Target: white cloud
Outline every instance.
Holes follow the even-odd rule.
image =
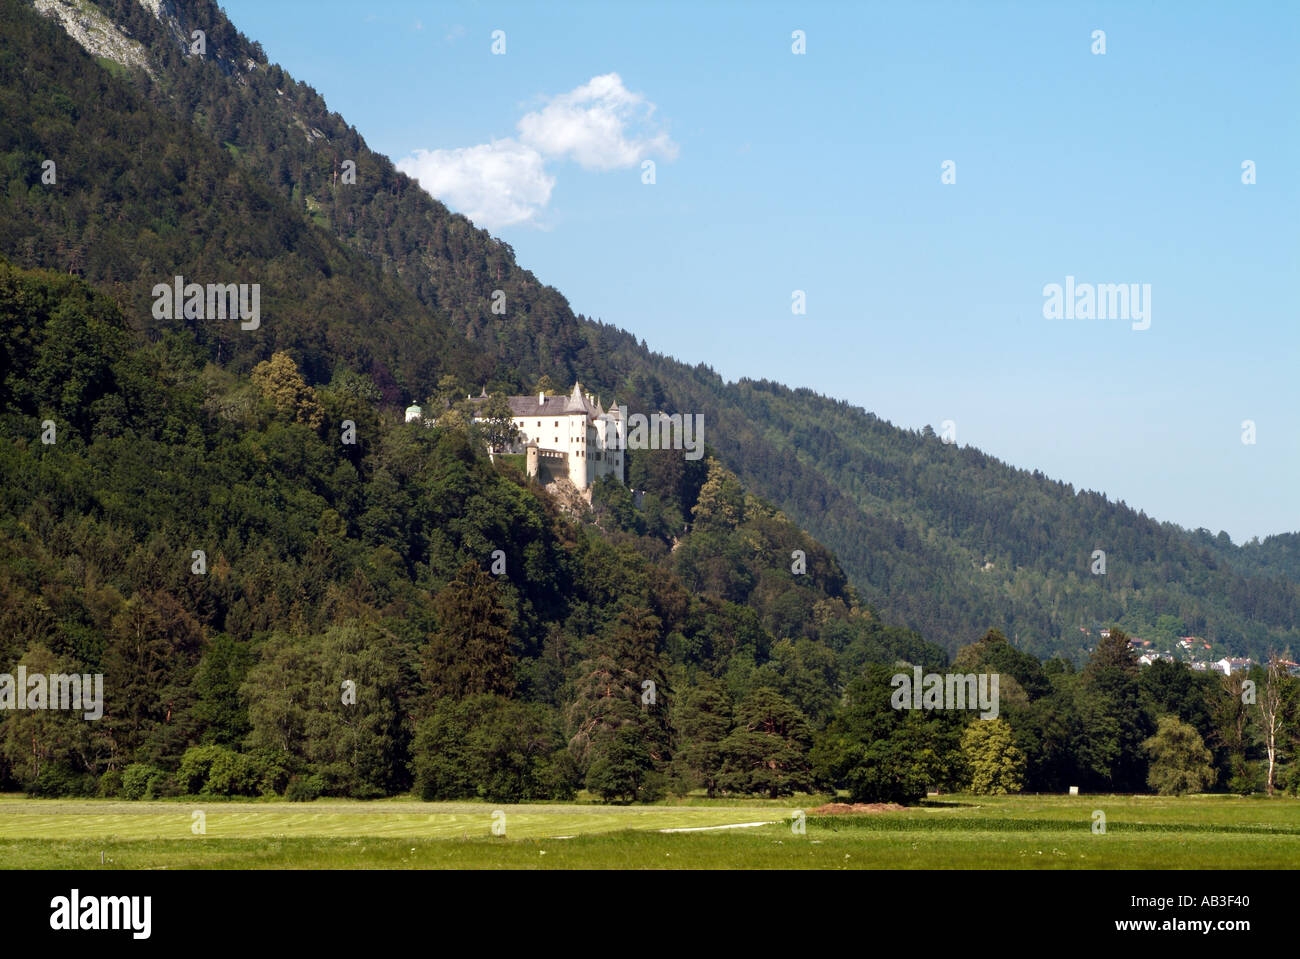
[[[532,221],[547,206],[556,180],[545,168],[546,158],[571,159],[587,170],[609,170],[638,166],[648,155],[670,160],[677,156],[677,145],[651,122],[655,107],[641,95],[628,91],[617,73],[598,76],[572,91],[550,98],[541,109],[524,115],[518,122],[519,139],[509,137],[478,146],[418,151],[397,163],[397,169],[415,178],[426,191],[487,230]]]
[[[634,166],[650,154],[672,160],[677,154],[677,147],[665,132],[652,130],[650,122],[655,107],[642,96],[628,91],[617,73],[598,76],[571,92],[555,96],[540,110],[525,115],[518,123],[521,141],[548,155],[571,158],[586,169],[605,170]]]
[[[556,179],[545,171],[543,158],[537,150],[508,138],[482,145],[445,150],[417,150],[413,156],[398,162],[397,169],[418,180],[425,190],[482,227],[492,229],[532,220],[549,202]]]

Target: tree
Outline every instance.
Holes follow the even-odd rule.
[[[960,648],[954,660],[954,669],[958,672],[978,671],[981,666],[1001,676],[1001,698],[1007,700],[1008,680],[1012,678],[1030,699],[1051,693],[1051,685],[1043,669],[1042,663],[1035,657],[1011,645],[1003,633],[996,629],[989,629],[979,642]]]
[[[872,663],[848,687],[844,705],[819,738],[813,752],[814,767],[821,778],[848,788],[852,802],[888,802],[909,803],[924,798],[930,786],[945,787],[961,780],[960,720],[950,715],[909,709],[896,711],[891,704],[891,668]]]
[[[1279,756],[1279,743],[1291,712],[1294,708],[1294,691],[1283,667],[1281,657],[1276,653],[1271,653],[1265,671],[1263,688],[1258,692],[1259,728],[1267,759],[1265,784],[1266,794],[1271,797],[1274,793],[1276,768]]]
[[[1209,707],[1220,681],[1227,678],[1217,671],[1194,672],[1187,664],[1160,659],[1141,670],[1139,681],[1142,695],[1155,715],[1174,715],[1181,720],[1190,724],[1205,737],[1211,735],[1214,727]]]
[[[703,787],[710,798],[714,797],[719,786],[723,768],[722,745],[732,726],[731,703],[722,684],[715,680],[708,680],[699,686],[689,688],[682,696],[675,716],[674,725],[680,737],[680,744],[673,761],[686,773],[686,777]]]
[[[972,792],[982,795],[1014,794],[1020,792],[1024,785],[1026,762],[1024,754],[1016,747],[1010,725],[1001,719],[976,720],[968,726],[962,738],[962,750],[970,771]]]
[[[181,725],[194,692],[192,681],[203,643],[203,631],[193,616],[173,594],[161,591],[138,592],[113,615],[103,659],[105,713],[103,721],[121,752],[122,766],[132,759],[153,761],[173,747],[178,754],[188,744],[192,730]]]
[[[412,764],[416,791],[424,800],[479,798],[492,802],[521,802],[551,798],[563,798],[571,793],[562,771],[562,745],[554,714],[547,707],[511,701],[495,694],[475,695],[462,700],[441,699],[431,715],[418,723],[412,749]]]
[[[482,403],[476,411],[479,421],[475,423],[475,428],[481,438],[495,452],[502,452],[510,448],[519,438],[519,429],[514,425],[513,413],[504,394],[498,392],[490,395],[487,401]]]
[[[71,710],[31,708],[9,712],[0,725],[0,754],[10,765],[16,778],[30,791],[39,794],[58,794],[72,790],[64,788],[65,784],[83,792],[77,781],[86,778],[92,788],[95,780],[86,773],[99,771],[99,763],[109,758],[98,723],[85,721],[83,712],[79,709]],[[41,645],[32,645],[20,660],[30,676],[43,675],[47,677],[73,671]],[[45,689],[46,703],[53,703],[56,693],[52,679]],[[92,695],[93,690],[83,688],[83,697]]]
[[[524,802],[541,799],[568,798],[573,794],[571,779],[572,764],[565,750],[556,715],[550,707],[499,698],[500,706],[486,715],[476,724],[470,737],[471,769],[479,796],[490,802]]]
[[[463,435],[468,435],[471,425],[471,419],[458,407],[453,407],[437,417],[437,427],[442,430]]]
[[[1220,768],[1225,774],[1227,787],[1233,792],[1248,794],[1254,790],[1254,778],[1247,755],[1250,709],[1245,696],[1247,677],[1243,672],[1226,675],[1215,671],[1216,682],[1207,695],[1214,726],[1212,741],[1221,752]]]
[[[327,792],[367,798],[390,794],[408,788],[407,761],[410,732],[404,700],[413,678],[405,667],[407,652],[394,634],[375,625],[340,624],[331,626],[314,642],[315,658],[305,726],[305,755],[314,768],[327,774]]]
[[[736,707],[736,726],[719,747],[722,763],[721,783],[727,790],[745,793],[766,793],[771,799],[812,788],[813,780],[807,754],[811,743],[811,735],[805,716],[771,688],[758,688]]]
[[[1129,638],[1125,632],[1117,627],[1113,627],[1108,630],[1108,634],[1099,638],[1098,644],[1084,671],[1085,676],[1093,676],[1107,669],[1117,669],[1127,675],[1136,677],[1139,670],[1136,656],[1129,645]]]
[[[444,374],[439,379],[437,387],[427,402],[429,409],[428,415],[435,418],[459,401],[465,392],[458,377],[452,374]]]
[[[1141,746],[1143,740],[1154,730],[1150,717],[1142,705],[1137,661],[1122,630],[1112,627],[1108,637],[1101,638],[1093,655],[1083,671],[1076,692],[1076,707],[1079,726],[1076,737],[1076,748],[1082,769],[1088,773],[1096,784],[1123,791],[1138,791],[1146,781],[1146,762]]]
[[[587,789],[599,794],[607,801],[623,800],[632,803],[639,798],[650,799],[654,795],[643,795],[655,766],[650,751],[635,724],[618,728],[613,734],[597,744],[586,778]]]
[[[822,643],[806,638],[793,641],[782,639],[772,645],[770,661],[758,672],[773,675],[771,684],[789,701],[799,708],[815,728],[823,727],[835,712],[840,696],[838,664],[834,652]]]
[[[497,579],[473,563],[465,563],[458,572],[455,579],[440,591],[434,600],[439,626],[421,650],[422,679],[432,698],[450,697],[456,699],[483,693],[496,693],[508,696],[514,689],[514,657],[511,651],[511,615],[502,602],[500,585]]]
[[[247,704],[240,698],[239,689],[254,661],[254,657],[247,645],[236,641],[227,636],[217,636],[207,647],[199,664],[194,682],[197,699],[192,713],[201,730],[200,743],[236,747],[250,731]]]
[[[724,531],[734,529],[744,521],[744,492],[736,476],[712,456],[708,461],[708,473],[692,511],[694,528],[701,530],[715,529]]]
[[[1143,742],[1143,747],[1152,757],[1148,779],[1149,785],[1163,795],[1180,795],[1190,792],[1199,792],[1214,784],[1216,776],[1211,764],[1213,756],[1194,727],[1171,715],[1159,717],[1157,733]]]
[[[182,756],[176,778],[183,792],[192,795],[253,795],[257,793],[258,779],[253,763],[248,757],[216,744],[190,747]]]
[[[627,726],[638,726],[642,708],[639,678],[605,654],[578,663],[573,697],[565,708],[570,736],[569,749],[578,767],[585,772],[593,759],[593,753],[601,742],[613,736],[616,731]]]
[[[640,684],[647,680],[653,681],[662,694],[666,683],[662,653],[662,621],[646,606],[639,603],[625,603],[620,606],[618,616],[602,646],[619,665],[630,671]]]
[[[403,667],[404,654],[395,636],[373,625],[341,624],[329,627],[323,635],[302,637],[275,636],[263,647],[259,661],[248,673],[240,692],[248,704],[248,716],[252,729],[244,745],[264,752],[289,770],[309,768],[321,776],[324,793],[372,798],[408,787],[406,764],[409,738],[402,698],[411,682]]]
[[[251,373],[252,381],[266,398],[270,400],[280,412],[291,414],[295,422],[301,423],[316,431],[323,425],[325,413],[313,389],[305,382],[292,358],[285,352],[275,352],[270,360],[259,363]]]

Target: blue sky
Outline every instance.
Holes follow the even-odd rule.
[[[815,3],[545,4],[227,0],[231,20],[295,77],[310,84],[376,148],[512,245],[521,264],[563,292],[577,311],[629,329],[655,350],[715,368],[724,378],[765,377],[848,400],[906,428],[954,421],[957,440],[1188,527],[1226,529],[1235,541],[1300,528],[1300,57],[1300,4],[1106,3]],[[1150,283],[1150,328],[1136,331],[1127,319],[1044,319],[1044,286]],[[806,292],[807,314],[791,314],[792,291]],[[505,31],[505,55],[492,54],[493,30]],[[1255,421],[1256,443],[1243,444],[1243,420]],[[654,184],[642,183],[644,159],[656,162]],[[955,163],[956,183],[941,183],[942,163]],[[1093,30],[1105,30],[1105,54],[1094,54]],[[805,54],[791,52],[795,29],[806,35]],[[1245,160],[1254,161],[1256,183],[1242,184]]]

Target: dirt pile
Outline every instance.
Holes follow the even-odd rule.
[[[806,815],[834,815],[841,814],[874,813],[905,810],[907,808],[897,803],[830,803],[813,809],[806,810]]]

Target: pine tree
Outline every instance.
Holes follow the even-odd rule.
[[[736,727],[720,745],[723,768],[721,783],[728,790],[750,793],[761,792],[772,798],[812,788],[813,782],[808,757],[811,734],[803,714],[772,689],[758,688],[736,707]]]
[[[637,727],[641,706],[639,680],[634,674],[607,655],[598,655],[579,664],[577,668],[578,677],[574,685],[574,696],[565,709],[570,739],[569,749],[580,769],[585,770],[591,763],[595,751],[618,730],[627,726]]]
[[[732,705],[721,682],[713,680],[688,690],[682,697],[682,704],[675,714],[674,725],[682,742],[673,761],[685,773],[686,777],[704,787],[709,797],[713,798],[718,790],[722,773],[722,745],[732,726]]]
[[[471,562],[459,569],[456,578],[433,599],[439,626],[421,651],[422,678],[432,701],[448,696],[459,700],[471,695],[493,693],[508,696],[514,691],[514,658],[510,646],[511,616],[502,601],[497,579]]]

